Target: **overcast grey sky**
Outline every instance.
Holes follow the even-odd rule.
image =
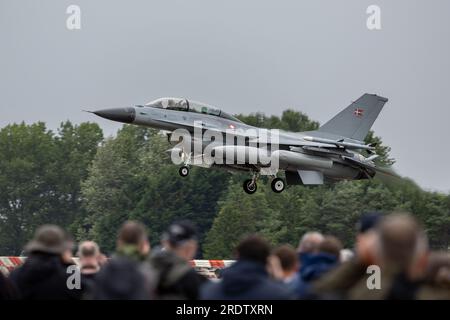
[[[375,131],[392,150],[392,156],[397,159],[396,169],[403,175],[411,177],[424,187],[432,190],[450,191],[449,105],[450,77],[450,0],[424,1],[337,0],[281,1],[194,0],[134,1],[89,0],[0,0],[0,126],[24,120],[28,123],[40,120],[55,128],[62,120],[99,122],[107,134],[112,134],[121,126],[84,113],[80,109],[127,106],[146,102],[162,96],[178,96],[211,103],[232,113],[262,111],[268,114],[279,114],[288,107],[303,112],[322,123],[365,92],[380,94],[390,99],[373,127]],[[380,5],[382,30],[370,31],[366,28],[366,8],[372,4]],[[81,30],[66,29],[66,9],[71,3],[81,7]]]

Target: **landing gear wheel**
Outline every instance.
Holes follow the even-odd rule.
[[[285,188],[285,183],[283,179],[281,178],[276,178],[272,180],[271,185],[272,190],[276,193],[281,193]]]
[[[248,179],[244,181],[243,186],[244,191],[248,194],[252,194],[256,192],[257,188],[257,186],[256,182],[251,179]]]
[[[180,176],[185,177],[189,175],[189,168],[186,166],[182,166],[179,170],[179,172]]]

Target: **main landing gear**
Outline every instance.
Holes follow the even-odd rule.
[[[278,178],[274,178],[271,183],[271,189],[276,193],[281,193],[285,188],[285,182],[282,178],[276,177]]]
[[[248,194],[252,194],[256,192],[257,190],[257,185],[256,181],[257,181],[259,177],[258,173],[253,174],[253,175],[252,179],[248,179],[244,181],[243,186],[244,191]],[[286,185],[285,181],[281,178],[277,177],[273,179],[271,183],[271,187],[272,191],[276,193],[280,193],[284,190]]]

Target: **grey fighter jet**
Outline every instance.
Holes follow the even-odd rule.
[[[375,145],[364,144],[365,137],[388,99],[374,94],[364,94],[317,130],[304,132],[295,132],[277,131],[276,136],[272,131],[263,133],[263,129],[250,126],[222,110],[206,104],[179,98],[161,98],[143,105],[94,111],[97,116],[118,122],[146,126],[162,130],[167,133],[170,141],[178,145],[169,151],[179,153],[182,160],[179,173],[183,178],[189,175],[189,166],[196,165],[207,167],[220,167],[232,170],[244,170],[250,173],[251,177],[243,182],[243,190],[250,195],[256,191],[258,178],[262,173],[271,176],[271,187],[274,192],[282,192],[286,185],[319,185],[326,182],[367,179],[374,177],[376,173],[385,171],[372,161],[378,156],[374,153]],[[193,134],[196,130],[202,133],[209,131],[215,135],[220,134],[227,135],[227,139],[221,139],[221,143],[216,142],[211,148],[211,133],[206,139],[203,134],[199,141],[185,136]],[[178,143],[184,139],[191,145],[198,143],[202,146],[195,152],[187,151],[186,144]],[[206,150],[214,156],[212,161],[192,161],[197,158],[204,156]],[[256,161],[250,161],[250,152],[257,152]],[[279,170],[285,171],[285,179],[276,176]],[[178,139],[171,139],[178,130],[182,130],[181,137],[177,134]],[[261,154],[269,157],[269,161],[263,162]],[[221,154],[219,160],[227,161],[217,161],[217,154]],[[366,151],[367,157],[361,151]],[[228,139],[231,134],[233,139]],[[275,161],[277,166],[272,166]]]

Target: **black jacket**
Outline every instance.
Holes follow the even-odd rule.
[[[21,299],[32,300],[57,300],[80,299],[82,295],[82,290],[74,288],[70,290],[67,285],[68,277],[72,275],[67,272],[67,267],[63,264],[59,255],[48,254],[44,253],[32,253],[21,267],[14,270],[10,275],[11,280],[17,289]]]
[[[148,300],[153,297],[151,280],[146,275],[143,264],[143,262],[124,256],[114,256],[95,276],[91,285],[89,294],[91,299],[102,300]]]
[[[240,260],[228,268],[223,271],[222,282],[208,284],[203,287],[201,293],[201,299],[212,300],[281,300],[292,299],[292,295],[289,291],[283,284],[271,279],[268,274],[263,264],[250,261],[244,261]]]
[[[196,272],[187,262],[170,251],[161,251],[150,258],[150,264],[157,276],[157,283],[156,292],[157,298],[161,299],[182,300],[180,299],[195,300],[199,298],[200,287],[208,280]]]
[[[19,298],[18,293],[15,287],[9,279],[5,277],[5,276],[1,271],[0,273],[0,300],[14,300]]]

